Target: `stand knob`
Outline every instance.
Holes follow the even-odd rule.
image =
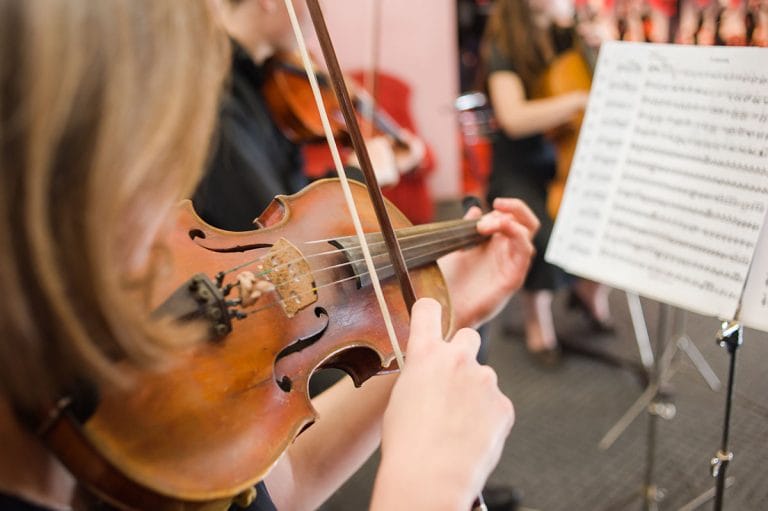
[[[721,469],[724,469],[727,464],[733,459],[733,452],[728,452],[718,451],[716,455],[711,459],[710,464],[710,468],[712,477],[717,478],[719,474]]]

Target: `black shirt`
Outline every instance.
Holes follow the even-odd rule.
[[[254,502],[248,508],[242,508],[236,505],[230,506],[230,511],[277,511],[264,484],[260,483],[256,485],[257,496]],[[53,509],[42,507],[32,504],[17,497],[2,493],[0,493],[0,511],[54,511]]]
[[[274,122],[262,92],[264,80],[264,69],[256,64],[243,49],[235,45],[233,51],[233,62],[231,80],[221,106],[218,133],[214,142],[214,151],[206,173],[194,195],[193,202],[196,210],[205,221],[217,227],[229,230],[249,230],[253,228],[252,222],[266,207],[276,195],[296,193],[308,183],[303,173],[303,163],[300,147],[288,140]]]
[[[0,493],[0,510],[5,511],[54,511],[51,509],[42,507],[35,505],[16,497],[2,493]]]
[[[257,496],[252,504],[246,508],[242,508],[236,505],[232,505],[228,511],[276,511],[276,509],[267,490],[266,486],[262,481],[256,485]]]
[[[541,134],[518,138],[510,138],[503,131],[499,130],[492,135],[493,151],[493,159],[491,181],[488,187],[493,190],[502,190],[507,188],[505,178],[512,174],[539,182],[548,182],[554,177],[556,170],[556,153],[554,145]],[[509,71],[517,73],[513,64],[495,45],[491,50],[487,67],[489,76],[498,71]],[[572,29],[564,29],[553,27],[550,33],[556,54],[560,54],[572,46],[573,38]]]

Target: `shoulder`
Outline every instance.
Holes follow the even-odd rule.
[[[517,72],[511,59],[502,49],[498,44],[493,43],[488,46],[487,67],[488,74],[500,71],[504,71]]]

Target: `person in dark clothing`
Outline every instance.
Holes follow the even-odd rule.
[[[547,210],[547,189],[556,172],[556,149],[544,135],[546,131],[565,125],[586,107],[588,95],[584,92],[574,92],[542,99],[534,99],[534,87],[552,60],[561,52],[572,47],[573,31],[569,26],[572,16],[560,0],[497,0],[488,20],[482,50],[487,88],[500,130],[493,137],[492,168],[488,188],[489,200],[502,196],[518,197],[526,202],[541,221],[541,227],[534,240],[536,254],[524,286],[526,348],[545,364],[555,363],[559,355],[551,307],[554,291],[573,282],[561,269],[545,261],[544,257],[553,225]],[[577,280],[573,285],[573,298],[586,309],[596,324],[609,328],[608,288],[587,280]]]
[[[308,181],[303,171],[303,161],[300,147],[287,139],[280,130],[273,119],[261,89],[264,81],[264,67],[258,63],[235,41],[233,45],[233,55],[231,76],[222,103],[217,134],[214,138],[214,149],[206,172],[193,197],[194,208],[206,222],[222,229],[240,231],[252,229],[254,220],[277,195],[296,193],[307,185]]]
[[[293,143],[282,133],[272,114],[263,91],[266,75],[266,62],[276,54],[293,54],[296,45],[283,2],[262,2],[251,0],[220,0],[220,10],[223,24],[233,41],[233,62],[231,76],[223,98],[217,135],[214,139],[214,150],[204,177],[193,195],[195,209],[204,221],[219,228],[240,231],[252,229],[254,220],[277,195],[297,193],[308,184],[300,145]],[[375,172],[387,168],[383,175],[390,176],[399,172],[388,167],[392,164],[409,168],[414,166],[414,158],[423,158],[424,143],[404,128],[400,133],[412,149],[395,153],[384,135],[366,139]],[[362,180],[362,173],[354,166],[356,161],[352,155],[347,169],[351,178]],[[296,6],[301,16],[306,9],[300,1]]]

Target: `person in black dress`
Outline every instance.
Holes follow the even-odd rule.
[[[545,261],[544,256],[553,225],[547,211],[547,186],[555,176],[557,155],[554,145],[543,135],[547,131],[567,124],[586,107],[588,93],[575,92],[542,99],[534,99],[534,87],[550,62],[561,52],[572,47],[574,34],[568,9],[560,9],[564,2],[556,0],[497,0],[489,17],[482,47],[486,84],[499,129],[493,138],[492,168],[488,187],[489,201],[501,196],[519,197],[527,203],[543,224],[534,240],[536,254],[524,286],[525,331],[528,350],[544,363],[551,363],[557,360],[558,347],[551,307],[555,289],[569,285],[573,286],[573,299],[587,310],[596,324],[607,328],[610,323],[607,288],[590,281],[571,279],[559,268]]]

